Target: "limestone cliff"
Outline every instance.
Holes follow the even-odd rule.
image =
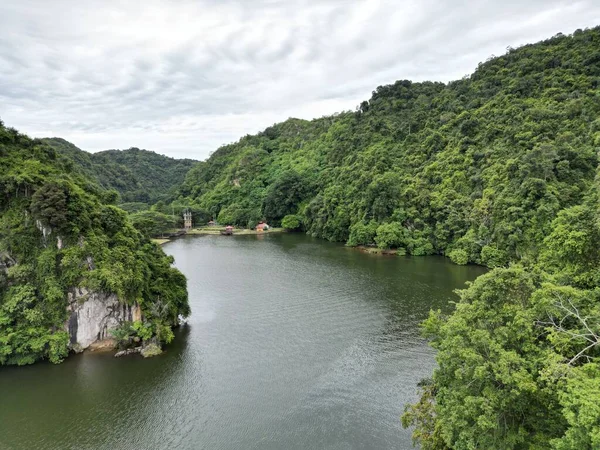
[[[68,295],[68,310],[70,314],[64,329],[69,332],[70,342],[70,347],[77,352],[84,350],[96,342],[112,338],[110,331],[123,322],[141,320],[141,310],[138,304],[128,305],[120,302],[116,295],[91,292],[84,288],[74,288]]]

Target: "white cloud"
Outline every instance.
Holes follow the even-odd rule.
[[[136,146],[179,157],[203,159],[218,146],[292,116],[308,119],[353,108],[378,86],[400,79],[450,81],[472,72],[478,63],[493,54],[503,54],[507,46],[514,47],[563,33],[600,24],[600,3],[594,0],[570,1],[546,0],[465,1],[307,0],[220,0],[190,1],[147,0],[143,2],[87,0],[6,0],[0,6],[0,115],[5,123],[33,136],[60,136],[89,151]]]

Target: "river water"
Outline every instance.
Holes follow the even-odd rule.
[[[441,257],[400,257],[371,255],[298,234],[276,234],[260,236],[209,236],[184,238],[165,245],[165,251],[175,257],[177,267],[187,276],[193,314],[163,355],[148,360],[135,356],[117,359],[107,354],[83,354],[68,358],[61,366],[43,363],[31,366],[0,368],[0,449],[401,449],[412,448],[409,430],[403,430],[399,421],[405,404],[416,399],[416,382],[432,373],[435,354],[419,336],[418,325],[432,307],[449,310],[448,301],[455,299],[452,291],[483,272],[482,268],[454,265]]]

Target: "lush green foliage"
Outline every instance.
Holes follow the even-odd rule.
[[[291,215],[287,215],[282,219],[281,223],[282,227],[286,229],[287,230],[297,230],[301,228],[302,226],[302,219],[299,215],[289,214]]]
[[[447,318],[434,311],[423,327],[438,352],[439,367],[430,381],[423,383],[421,399],[407,409],[402,422],[415,426],[414,436],[424,449],[502,449],[525,448],[600,449],[600,225],[597,189],[594,185],[600,147],[600,27],[514,49],[481,64],[471,76],[448,84],[402,81],[378,88],[356,111],[309,121],[292,119],[217,150],[208,160],[192,168],[180,190],[180,200],[241,226],[260,217],[276,224],[290,214],[300,216],[304,227],[311,235],[354,245],[375,245],[416,255],[445,254],[458,264],[476,263],[496,268],[462,292],[454,313]]]
[[[150,151],[133,148],[126,150],[109,150],[91,154],[81,150],[74,145],[60,138],[48,138],[42,140],[55,149],[62,157],[72,161],[72,170],[86,176],[106,189],[113,189],[119,192],[122,202],[140,202],[148,204],[154,203],[161,199],[165,200],[170,198],[170,192],[182,183],[187,172],[193,165],[195,161],[187,159],[175,159]]]
[[[369,102],[363,102],[357,111],[310,121],[292,119],[217,150],[208,160],[191,168],[180,190],[180,202],[191,204],[217,220],[243,226],[261,219],[276,225],[288,214],[300,215],[308,234],[353,245],[402,246],[411,254],[453,254],[457,261],[503,267],[511,260],[535,259],[555,217],[563,210],[579,203],[593,181],[597,159],[595,148],[600,142],[600,74],[598,54],[600,32],[596,29],[567,36],[560,35],[535,45],[524,46],[481,64],[471,76],[448,84],[404,81],[377,88]],[[372,233],[373,223],[382,226],[379,233]]]
[[[158,236],[172,229],[176,226],[176,221],[171,215],[167,215],[157,211],[151,210],[142,211],[132,214],[130,217],[132,225],[139,231],[146,236]]]
[[[569,270],[545,272],[545,265],[517,266],[500,268],[480,277],[467,289],[460,292],[460,301],[451,317],[443,317],[439,312],[432,312],[424,325],[424,331],[438,351],[437,360],[440,367],[434,371],[433,381],[424,388],[419,402],[409,407],[403,419],[405,425],[416,425],[415,437],[425,449],[464,448],[472,449],[543,448],[572,449],[596,449],[600,443],[600,411],[598,404],[600,393],[600,289],[586,287],[586,283],[576,283]],[[581,264],[588,259],[583,253],[577,258]],[[549,236],[547,244],[552,247],[554,238]]]
[[[449,318],[434,311],[423,325],[425,334],[437,350],[438,366],[431,381],[422,386],[420,400],[407,408],[402,420],[405,426],[415,425],[414,438],[425,449],[510,449],[517,448],[592,449],[600,448],[600,219],[600,169],[597,169],[595,182],[582,190],[580,199],[549,215],[548,195],[544,193],[544,202],[538,203],[537,210],[552,219],[548,224],[536,220],[544,236],[529,235],[532,251],[520,244],[514,253],[490,239],[480,250],[481,261],[492,267],[504,266],[510,260],[518,260],[509,267],[498,268],[479,278],[465,290],[459,292],[460,300]],[[563,67],[570,62],[564,57],[580,47],[591,51],[583,61],[573,60],[584,74],[596,76],[590,81],[598,86],[600,70],[600,29],[577,33],[572,38],[560,37],[532,48],[541,58],[547,45],[555,45],[555,56]],[[571,152],[585,154],[589,146],[598,148],[598,120],[591,116],[576,134],[579,143]],[[458,263],[464,263],[472,254],[468,246],[456,246],[449,256]],[[539,153],[535,153],[535,164],[544,165],[548,161]],[[584,45],[594,41],[596,54]],[[598,101],[597,93],[587,92],[593,101]],[[567,191],[556,191],[554,202]],[[532,178],[527,178],[521,184],[533,185]],[[549,175],[549,166],[541,172]]]
[[[161,249],[141,235],[131,224],[125,211],[106,203],[115,200],[114,195],[73,171],[73,162],[39,140],[32,140],[0,124],[0,274],[0,364],[28,364],[42,358],[58,362],[67,355],[69,339],[64,327],[67,316],[67,293],[77,285],[91,290],[117,294],[121,301],[140,304],[146,322],[151,324],[156,335],[169,338],[165,328],[176,323],[179,315],[189,314],[185,276],[171,266],[172,258],[166,256]]]

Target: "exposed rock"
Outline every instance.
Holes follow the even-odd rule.
[[[160,346],[155,343],[150,343],[150,344],[143,347],[141,351],[141,355],[145,358],[147,358],[159,355],[163,352]]]
[[[44,226],[42,222],[39,219],[35,221],[35,224],[38,230],[42,232],[43,238],[44,246],[46,246],[47,238],[52,232],[52,228]]]
[[[68,295],[68,309],[70,316],[65,324],[65,328],[70,334],[70,347],[77,352],[87,349],[90,345],[98,341],[112,338],[110,331],[125,321],[141,320],[141,309],[136,303],[132,306],[121,303],[116,295],[91,292],[84,288],[75,288]]]
[[[6,271],[11,267],[15,265],[16,265],[16,261],[11,256],[9,253],[4,251],[5,252],[0,252],[0,271]]]
[[[137,303],[132,307],[131,311],[132,317],[132,321],[142,321],[142,313],[141,309]]]
[[[105,352],[114,350],[116,346],[116,340],[111,338],[109,339],[105,339],[94,342],[88,347],[88,351],[95,352]]]
[[[118,352],[113,356],[117,357],[120,357],[128,355],[142,352],[142,347],[135,347],[133,348],[126,349]]]

